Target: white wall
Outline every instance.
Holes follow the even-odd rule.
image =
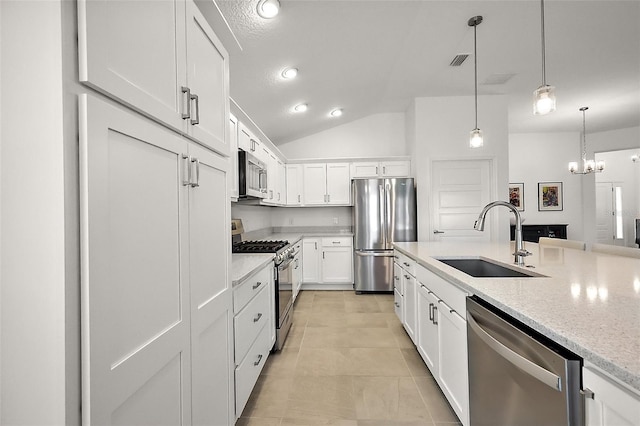
[[[521,214],[525,225],[548,224],[568,224],[567,231],[567,239],[583,240],[583,226],[582,187],[585,176],[571,174],[568,170],[568,162],[580,160],[580,132],[564,132],[560,133],[511,134],[509,142],[509,179],[511,183],[524,183],[524,210]],[[539,182],[563,182],[563,211],[538,211],[538,186]]]
[[[2,1],[0,31],[2,65],[0,86],[2,119],[1,190],[2,267],[1,274],[1,344],[2,348],[0,394],[2,405],[0,425],[65,425],[65,257],[63,90],[61,40],[61,3],[56,1],[36,2]]]
[[[423,241],[431,240],[430,227],[430,213],[431,161],[439,160],[469,159],[473,158],[492,159],[494,166],[495,185],[492,189],[492,198],[507,200],[508,190],[508,158],[507,101],[505,96],[479,96],[478,101],[478,124],[484,135],[484,147],[476,149],[469,148],[469,132],[474,128],[474,97],[441,97],[417,98],[411,107],[414,111],[408,112],[414,123],[414,135],[408,136],[408,140],[413,140],[413,159],[416,169],[416,174],[418,217],[418,240]],[[496,238],[502,241],[509,240],[509,210],[500,209],[498,215],[499,228]]]
[[[357,120],[287,143],[278,146],[281,152],[290,160],[316,158],[337,158],[405,156],[407,154],[405,139],[405,124],[404,113],[387,113],[385,114],[376,114]]]
[[[271,224],[276,227],[299,226],[326,226],[333,227],[337,226],[344,227],[348,227],[352,226],[352,207],[295,207],[291,208],[275,208],[271,213]]]
[[[249,205],[238,203],[231,203],[231,217],[234,219],[242,219],[245,233],[272,227],[271,218],[271,210],[276,209],[275,207],[261,206]]]

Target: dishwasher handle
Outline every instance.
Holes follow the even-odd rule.
[[[467,321],[471,329],[482,341],[494,351],[500,355],[506,360],[524,372],[557,391],[562,391],[561,381],[560,377],[513,351],[493,337],[477,323],[470,312],[467,312]]]

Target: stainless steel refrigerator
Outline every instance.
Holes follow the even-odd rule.
[[[416,241],[417,234],[416,217],[416,193],[413,178],[387,178],[385,179],[353,179],[353,188],[354,204],[353,213],[355,258],[354,262],[355,282],[354,287],[357,293],[366,292],[393,292],[393,251],[392,242]]]

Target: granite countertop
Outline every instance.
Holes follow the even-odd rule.
[[[232,266],[231,271],[232,283],[232,287],[234,287],[251,276],[255,272],[263,268],[270,263],[273,262],[274,254],[266,253],[268,254],[232,254]]]
[[[640,260],[636,259],[578,250],[543,246],[533,243],[526,243],[526,249],[533,253],[525,259],[526,264],[534,267],[523,269],[546,276],[531,278],[475,278],[434,259],[433,257],[484,257],[518,269],[513,263],[513,243],[471,243],[416,242],[394,244],[399,251],[413,258],[421,265],[458,286],[469,293],[476,295],[599,367],[640,392]]]

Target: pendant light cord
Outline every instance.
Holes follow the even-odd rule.
[[[582,107],[581,110],[582,110],[583,118],[583,124],[582,151],[582,155],[583,165],[586,161],[586,127],[585,112],[587,108],[588,107]]]
[[[474,27],[474,73],[475,77],[474,81],[475,105],[475,128],[478,128],[478,103],[477,72],[477,23]]]
[[[544,0],[541,0],[541,32],[542,54],[542,82],[543,86],[546,86],[546,68],[545,59],[546,55],[545,50],[545,34],[544,15],[545,17],[544,8]]]

